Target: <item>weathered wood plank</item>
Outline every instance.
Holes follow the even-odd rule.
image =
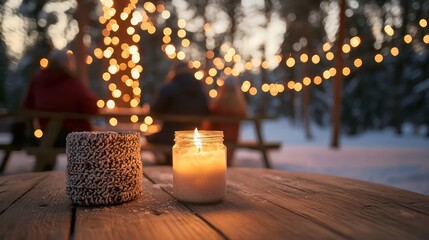
[[[242,183],[240,188],[249,192],[257,190],[264,199],[307,218],[349,238],[367,239],[372,238],[392,238],[408,239],[417,237],[422,238],[429,236],[429,231],[427,227],[429,222],[429,215],[426,209],[429,204],[429,197],[418,194],[386,186],[356,180],[320,175],[288,172],[275,170],[269,172],[258,169],[244,169],[231,176],[231,180]],[[418,207],[418,212],[412,209]]]
[[[65,193],[65,176],[63,172],[53,172],[51,173],[40,173],[48,175],[44,179],[5,211],[0,217],[0,239],[69,239],[70,229],[72,216],[71,209],[71,203]]]
[[[29,174],[5,176],[0,178],[0,214],[4,211],[15,201],[23,195],[41,181],[45,176],[41,174],[33,173]]]
[[[76,220],[74,235],[74,239],[78,240],[83,239],[190,239],[224,239],[216,231],[196,216],[188,209],[160,189],[160,185],[155,185],[148,180],[144,178],[143,187],[143,194],[139,198],[121,205],[101,207],[77,207]]]
[[[228,181],[228,192],[226,198],[220,203],[212,205],[199,205],[185,204],[190,208],[199,216],[211,224],[229,238],[236,239],[318,239],[322,236],[328,239],[342,239],[343,236],[314,222],[310,219],[306,218],[268,201],[264,197],[259,195],[250,187],[246,187],[239,182],[229,174]],[[170,168],[151,167],[145,169],[145,174],[156,182],[164,184],[162,187],[172,195],[172,189],[171,185],[172,177],[172,173]],[[234,169],[228,171],[236,173]]]

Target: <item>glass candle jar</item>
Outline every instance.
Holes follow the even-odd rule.
[[[226,154],[226,147],[223,143],[223,131],[202,131],[198,132],[196,128],[195,131],[175,131],[175,144],[172,149],[173,165],[173,193],[176,198],[182,201],[194,203],[211,203],[220,201],[225,197],[226,191],[226,171],[227,167]]]

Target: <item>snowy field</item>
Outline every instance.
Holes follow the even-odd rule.
[[[269,141],[280,141],[283,145],[279,151],[272,151],[270,155],[274,168],[292,171],[300,171],[348,177],[397,187],[424,194],[429,195],[429,139],[424,137],[422,132],[417,134],[410,128],[405,128],[403,136],[396,136],[391,128],[380,132],[372,131],[353,137],[341,136],[341,147],[338,151],[329,148],[330,133],[329,129],[321,129],[313,126],[312,130],[314,137],[311,141],[305,139],[302,127],[293,126],[285,119],[265,122],[264,127],[265,139]],[[22,152],[14,152],[4,174],[12,174],[30,172],[34,163],[34,158]],[[262,162],[259,152],[241,150],[236,152],[234,166],[241,167],[262,167]],[[246,124],[242,126],[241,139],[256,139],[253,126]],[[66,165],[66,157],[62,154],[57,161],[56,170],[64,170]],[[153,158],[150,153],[143,153],[143,159],[146,166],[152,164]],[[8,136],[0,136],[3,140]]]

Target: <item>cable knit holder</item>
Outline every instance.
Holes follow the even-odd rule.
[[[87,206],[94,205],[99,205],[118,204],[132,200],[142,193],[142,180],[143,176],[142,165],[140,154],[140,140],[138,132],[74,132],[69,134],[66,139],[67,173],[66,192],[74,204]]]

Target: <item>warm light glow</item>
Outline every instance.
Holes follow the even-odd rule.
[[[34,132],[34,136],[37,138],[41,138],[43,135],[43,131],[40,129],[36,129]]]
[[[264,83],[261,88],[262,91],[264,92],[268,92],[270,90],[270,86],[266,83]]]
[[[113,74],[117,73],[119,69],[118,68],[116,65],[110,65],[108,68],[109,73]]]
[[[49,62],[47,58],[42,58],[40,61],[40,67],[43,69],[47,67]]]
[[[361,41],[360,37],[356,36],[352,37],[350,40],[350,44],[352,47],[356,47],[360,45]]]
[[[88,63],[88,65],[91,64],[93,62],[93,58],[92,57],[88,55],[85,61],[87,65]]]
[[[298,92],[302,90],[302,84],[298,82],[296,84],[295,82],[294,89],[294,90]]]
[[[324,49],[322,50],[326,52],[329,51],[331,48],[331,44],[327,42],[328,43],[324,43],[322,47]]]
[[[178,22],[178,27],[181,28],[185,28],[186,26],[186,21],[183,19],[179,19]]]
[[[394,56],[398,56],[399,54],[399,49],[396,47],[392,47],[390,51],[393,57]]]
[[[204,75],[204,71],[202,70],[198,70],[200,71],[197,71],[194,75],[197,80],[199,80],[203,79]]]
[[[253,68],[253,64],[250,62],[246,62],[245,65],[244,64],[246,70],[251,70]]]
[[[212,59],[214,56],[214,52],[210,50],[206,52],[206,58],[208,59]]]
[[[294,81],[290,81],[287,83],[287,87],[292,90],[294,88],[295,84],[295,82]]]
[[[130,117],[130,121],[134,123],[138,122],[139,119],[137,115],[133,115]]]
[[[148,130],[148,126],[147,125],[143,123],[143,124],[140,125],[140,131],[145,132]]]
[[[135,33],[135,29],[134,28],[130,26],[130,27],[127,28],[127,34],[129,35],[133,35]]]
[[[98,59],[104,58],[103,57],[103,52],[100,48],[96,48],[95,50],[94,48],[94,56]]]
[[[214,80],[212,77],[208,76],[207,78],[206,76],[205,82],[208,86],[209,85],[213,84]]]
[[[209,96],[212,98],[216,98],[218,94],[216,89],[211,89],[209,92]]]
[[[331,77],[330,72],[329,70],[325,70],[323,73],[323,78],[325,79],[329,79]]]
[[[165,51],[167,55],[171,55],[175,53],[176,49],[173,45],[170,44],[165,47]]]
[[[144,123],[147,125],[151,125],[153,122],[153,118],[150,116],[146,116],[144,119]]]
[[[311,84],[311,79],[308,77],[304,77],[303,79],[303,83],[306,87],[307,86]]]
[[[426,44],[429,44],[429,34],[426,34],[423,38],[423,42]]]
[[[194,133],[194,143],[197,149],[200,151],[202,147],[201,136],[202,135],[198,132],[197,128],[195,128]]]
[[[320,61],[320,57],[317,55],[313,55],[311,60],[313,60],[311,61],[315,64],[318,64]]]
[[[289,57],[286,61],[286,65],[289,67],[293,67],[295,64],[295,59],[293,57]]]
[[[115,91],[113,90],[117,89],[117,87],[115,83],[111,83],[108,85],[108,89],[111,91]]]
[[[412,40],[413,40],[411,35],[408,34],[404,36],[404,42],[408,44],[412,42]]]
[[[320,85],[322,82],[322,78],[319,76],[315,76],[313,80],[313,81],[315,85]]]
[[[344,67],[342,71],[342,72],[344,76],[348,76],[349,75],[351,71],[350,68],[346,67]]]
[[[349,53],[351,49],[351,48],[349,44],[344,44],[342,47],[342,51],[345,53]]]
[[[261,67],[264,69],[268,69],[269,68],[269,64],[268,61],[264,60],[266,61],[264,61],[261,63]]]
[[[179,51],[177,54],[177,59],[182,60],[184,60],[186,56],[184,52],[183,51]]]
[[[420,19],[419,24],[422,28],[425,28],[427,25],[427,20],[425,19]]]
[[[249,90],[249,94],[253,96],[257,94],[257,89],[255,87],[251,87]]]
[[[380,54],[376,54],[374,58],[375,62],[379,63],[383,61],[383,56]]]
[[[197,60],[192,62],[192,66],[197,69],[198,68],[201,66],[201,62]]]
[[[249,81],[247,80],[245,80],[242,84],[241,88],[242,92],[246,92],[249,91],[251,85]]]
[[[213,77],[217,74],[217,70],[215,68],[211,68],[211,70],[210,68],[208,72],[209,74],[209,75]]]
[[[167,44],[171,42],[171,37],[167,35],[162,38],[163,43]]]
[[[118,120],[115,118],[110,118],[109,120],[109,124],[112,126],[116,126],[118,124]]]
[[[138,99],[134,99],[136,98],[130,100],[130,106],[133,107],[137,107],[139,103]]]
[[[98,102],[96,103],[98,108],[103,108],[105,106],[105,102],[104,101],[100,99],[101,100],[96,101]]]
[[[156,11],[156,7],[152,2],[148,1],[144,3],[144,9],[148,11],[150,13],[154,13]]]
[[[102,77],[104,81],[109,81],[111,77],[111,76],[108,72],[104,72],[106,73],[103,73]]]
[[[171,15],[169,11],[167,10],[166,10],[162,12],[161,15],[163,19],[167,19],[170,18]]]
[[[216,81],[216,84],[220,87],[224,85],[224,80],[220,78],[219,77]]]
[[[359,58],[358,58],[354,60],[354,63],[355,67],[359,68],[360,67],[361,67],[363,63],[362,64],[362,60]]]
[[[385,31],[387,35],[392,36],[394,35],[394,30],[390,25],[386,25],[384,28],[384,32]]]
[[[112,100],[108,100],[106,104],[106,107],[110,109],[113,109],[115,106],[115,102]]]
[[[334,56],[335,55],[331,52],[327,52],[326,55],[326,59],[330,61],[333,60]]]
[[[190,44],[190,40],[186,39],[183,39],[181,43],[182,46],[186,48],[187,46],[188,48]]]
[[[118,89],[114,89],[116,90],[112,91],[112,96],[115,98],[119,98],[121,95],[122,94],[120,90]]]
[[[177,33],[178,37],[182,38],[186,37],[186,31],[184,29],[180,29]]]
[[[332,77],[336,75],[337,71],[334,67],[333,67],[329,69],[329,73],[331,77]]]
[[[172,29],[168,27],[167,27],[163,29],[163,34],[167,36],[168,36],[172,34]]]
[[[308,60],[308,55],[304,53],[302,54],[301,54],[300,58],[301,62],[306,63]]]

